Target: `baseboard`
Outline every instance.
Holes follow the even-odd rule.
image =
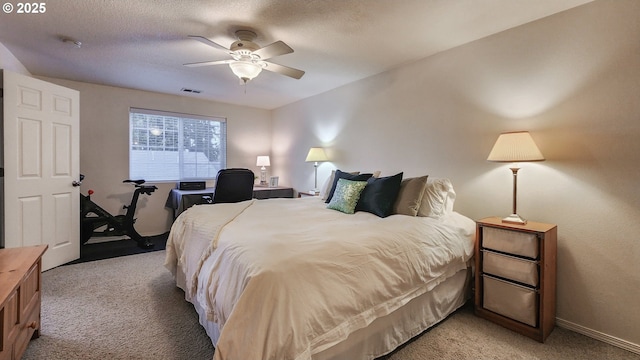
[[[594,330],[568,321],[556,317],[556,325],[563,328],[570,330],[606,343],[631,352],[638,354],[640,354],[640,345],[632,343],[604,333],[600,332]]]

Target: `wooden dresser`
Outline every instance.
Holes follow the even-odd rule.
[[[20,359],[31,339],[39,337],[40,333],[41,287],[41,262],[42,256],[47,249],[47,245],[4,249],[0,249],[0,360],[7,360]]]

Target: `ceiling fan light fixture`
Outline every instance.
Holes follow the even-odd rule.
[[[248,61],[241,61],[235,61],[229,64],[232,71],[235,75],[245,83],[251,80],[261,73],[263,67],[259,64],[254,62]]]
[[[188,36],[204,44],[226,52],[232,59],[226,60],[208,61],[183,64],[186,66],[195,67],[214,65],[228,64],[232,71],[240,80],[241,84],[245,84],[260,74],[263,69],[272,72],[284,75],[295,79],[299,79],[304,75],[304,71],[270,62],[265,61],[277,56],[293,53],[293,49],[281,41],[277,41],[266,46],[262,47],[253,42],[257,36],[255,32],[248,30],[239,30],[235,33],[238,40],[231,44],[229,48],[218,44],[205,37],[192,35]]]

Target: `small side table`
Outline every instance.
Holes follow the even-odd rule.
[[[477,222],[477,235],[475,251],[476,270],[475,287],[475,313],[479,316],[541,342],[545,340],[555,326],[556,307],[556,274],[557,228],[556,224],[547,224],[530,221],[524,225],[504,224],[499,217],[484,218]]]
[[[319,192],[314,193],[309,191],[305,192],[298,192],[298,198],[306,197],[311,196],[319,196]]]
[[[294,198],[294,193],[293,188],[289,187],[271,187],[265,186],[255,185],[253,191],[253,197],[256,199],[286,198]]]

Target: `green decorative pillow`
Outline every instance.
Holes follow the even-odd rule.
[[[339,170],[336,170],[332,186],[324,203],[329,203],[333,196],[336,188],[338,179],[344,179],[356,181],[365,181],[374,174],[368,173],[364,174],[356,173],[351,173],[343,172]]]
[[[341,178],[337,181],[334,193],[327,207],[327,208],[337,210],[347,214],[353,214],[361,194],[367,183],[366,181],[354,181]]]

